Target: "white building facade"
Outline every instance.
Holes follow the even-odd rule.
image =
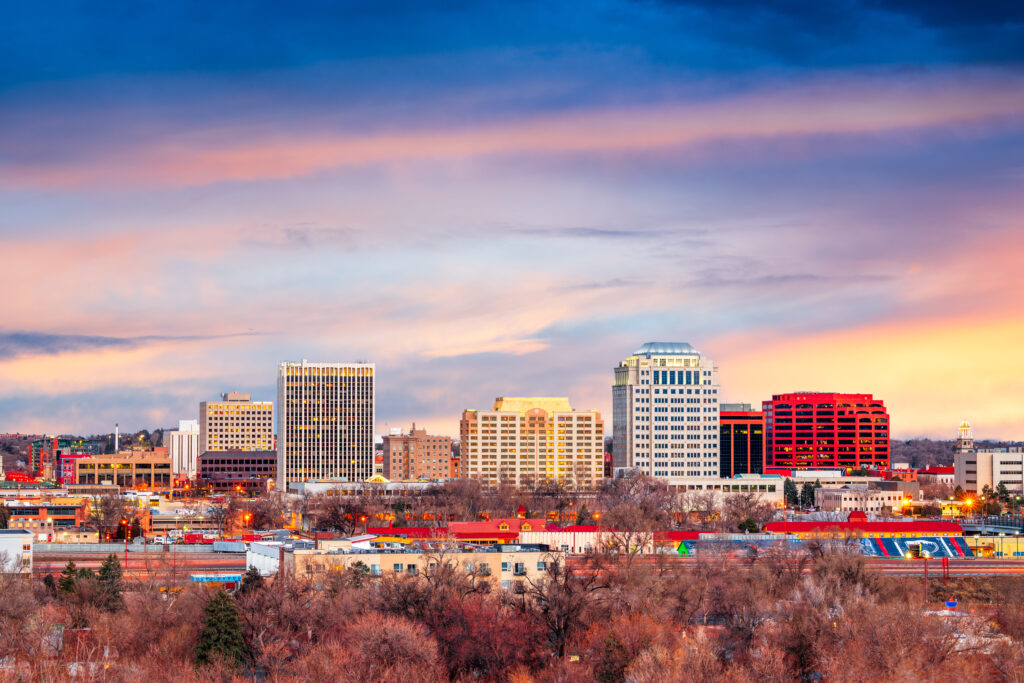
[[[965,491],[981,493],[986,487],[994,490],[1003,483],[1011,494],[1019,495],[1024,493],[1024,447],[1016,447],[982,450],[970,450],[956,453],[954,457],[954,485],[960,487]]]
[[[168,446],[172,464],[172,471],[175,478],[181,477],[191,479],[195,478],[197,473],[200,439],[199,420],[180,420],[177,430],[168,433]]]
[[[28,529],[0,529],[0,573],[31,574],[33,566],[33,550],[34,534]]]
[[[283,362],[278,367],[277,490],[288,490],[288,483],[323,480],[350,482],[364,481],[372,476],[374,467],[375,365],[366,363],[314,363],[304,360],[300,362]]]
[[[878,514],[893,513],[900,513],[904,507],[904,501],[911,502],[913,499],[903,492],[898,490],[884,490],[874,489],[866,486],[847,486],[831,488],[824,487],[815,489],[815,506],[822,511],[850,512],[856,510]]]
[[[613,461],[614,467],[631,467],[657,478],[686,477],[719,477],[719,390],[718,369],[711,360],[686,343],[649,342],[643,345],[615,368],[613,391]]]

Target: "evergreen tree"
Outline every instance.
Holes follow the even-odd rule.
[[[101,589],[101,606],[108,611],[115,612],[121,609],[124,605],[123,596],[123,582],[121,565],[115,554],[109,554],[102,564],[98,574],[98,579]]]
[[[238,592],[239,595],[243,595],[252,591],[256,591],[262,589],[264,580],[260,573],[254,566],[250,566],[243,577]]]
[[[964,500],[965,496],[965,492],[963,488],[959,485],[955,487],[954,493],[954,497],[958,500]]]
[[[738,524],[738,530],[742,532],[757,533],[760,531],[760,527],[752,518],[746,518]]]
[[[56,581],[52,574],[47,574],[43,580],[43,584],[46,590],[48,595],[55,598],[58,593],[58,589]]]
[[[1005,483],[1000,482],[996,488],[994,493],[999,502],[1006,504],[1010,503],[1010,494],[1007,487],[1006,487]]]
[[[62,571],[57,584],[59,592],[69,594],[75,591],[75,583],[78,573],[75,563],[69,560],[66,566]]]
[[[8,524],[10,515],[10,510],[4,504],[0,504],[0,529],[4,529],[8,528]]]
[[[804,507],[809,507],[814,505],[814,487],[810,482],[806,482],[801,489],[800,494],[800,504]]]
[[[240,668],[243,662],[245,651],[242,620],[237,606],[233,598],[224,591],[218,591],[205,608],[205,621],[196,649],[196,665],[201,666],[219,660],[235,668]]]
[[[593,523],[592,515],[586,505],[586,503],[582,503],[576,516],[575,524],[580,525],[589,525]]]
[[[799,504],[799,495],[796,484],[791,479],[787,478],[784,482],[784,496],[786,504],[795,506]]]
[[[620,683],[626,680],[625,673],[629,663],[629,657],[625,647],[617,635],[613,632],[606,637],[602,657],[596,668],[596,680],[600,683]]]

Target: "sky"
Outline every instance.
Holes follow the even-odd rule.
[[[803,390],[870,392],[887,402],[895,436],[952,438],[965,417],[981,438],[1024,439],[1024,3],[854,0],[495,2],[108,2],[56,0],[0,6],[0,432],[91,433],[172,426],[197,416],[199,402],[233,390],[274,401],[277,364],[283,360],[376,362],[378,430],[416,424],[456,436],[462,409],[487,408],[501,395],[568,396],[575,408],[601,410],[610,424],[612,370],[646,341],[687,341],[719,364],[723,401],[758,403],[776,393]]]

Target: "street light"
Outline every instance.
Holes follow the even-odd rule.
[[[127,573],[128,559],[128,538],[130,534],[130,526],[126,518],[122,518],[120,522],[125,528],[125,552],[124,569]]]

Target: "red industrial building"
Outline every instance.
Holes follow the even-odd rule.
[[[740,474],[753,473],[762,474],[765,466],[765,420],[763,411],[752,410],[750,404],[728,404],[722,403],[720,409],[720,476],[730,478]]]
[[[800,392],[774,395],[772,400],[763,402],[766,439],[766,458],[769,466],[808,469],[827,467],[866,469],[888,468],[890,464],[890,432],[889,417],[883,402],[868,394]]]

